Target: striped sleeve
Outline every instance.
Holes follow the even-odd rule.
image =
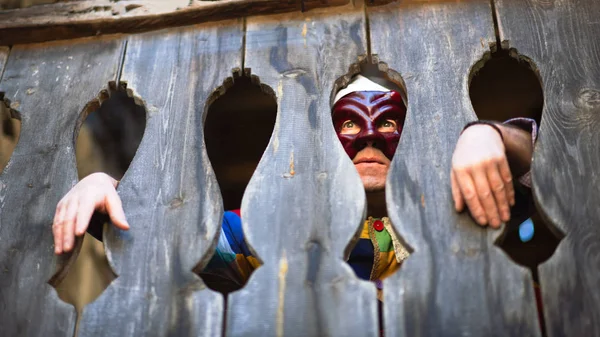
[[[215,253],[205,268],[200,274],[204,281],[210,288],[223,292],[230,292],[241,288],[246,282],[251,274],[260,264],[250,251],[244,239],[239,210],[225,212],[224,215],[220,235]]]

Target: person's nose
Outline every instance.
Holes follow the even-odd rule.
[[[357,150],[359,151],[368,146],[369,146],[383,150],[385,140],[383,136],[373,125],[369,125],[360,132],[357,136],[355,143]]]

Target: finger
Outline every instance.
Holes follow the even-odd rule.
[[[487,219],[485,213],[477,195],[475,187],[474,182],[470,174],[464,170],[456,170],[456,180],[460,189],[463,198],[466,204],[470,211],[472,216],[478,224],[483,225],[487,225]]]
[[[63,252],[62,248],[63,244],[63,237],[62,224],[66,208],[61,201],[57,206],[52,226],[52,230],[54,239],[55,249],[55,254],[59,255]]]
[[[494,197],[491,191],[490,184],[487,178],[486,170],[483,168],[479,168],[473,170],[473,176],[478,197],[484,209],[488,222],[492,227],[496,228],[500,226],[500,218],[498,213],[498,209],[495,202]]]
[[[499,164],[499,168],[500,174],[504,182],[506,190],[507,199],[511,205],[509,206],[514,206],[515,202],[515,193],[512,179],[512,175],[510,169],[507,159],[504,157]]]
[[[130,227],[127,221],[122,207],[122,203],[120,198],[116,192],[114,191],[106,196],[106,209],[109,216],[111,220],[116,227],[127,231]]]
[[[510,208],[509,201],[507,196],[505,184],[500,174],[498,165],[490,165],[487,170],[487,178],[496,203],[497,208],[500,216],[500,220],[507,222],[510,218]]]
[[[77,201],[73,201],[68,204],[65,213],[62,223],[63,237],[63,252],[69,252],[73,248],[74,244],[74,230],[75,222],[77,214],[79,202]]]
[[[85,199],[80,201],[78,209],[76,216],[75,229],[75,235],[80,236],[84,234],[88,227],[92,216],[94,211],[95,206],[93,200]]]
[[[456,211],[461,212],[464,208],[464,201],[462,197],[454,171],[452,169],[451,174],[451,189]]]

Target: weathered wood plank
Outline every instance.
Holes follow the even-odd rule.
[[[130,37],[121,79],[127,81],[130,94],[144,100],[148,115],[145,134],[136,155],[118,188],[131,228],[129,232],[119,232],[112,227],[104,234],[109,261],[118,277],[97,300],[84,309],[79,336],[222,336],[223,300],[221,295],[208,289],[192,270],[198,265],[204,266],[216,247],[223,211],[217,182],[205,151],[203,132],[203,110],[210,94],[232,75],[232,69],[241,66],[243,43],[243,20],[238,20],[144,34]]]
[[[592,0],[575,1],[496,1],[502,41],[531,59],[537,65],[544,91],[545,105],[533,165],[534,192],[540,210],[550,222],[566,235],[551,258],[538,268],[542,290],[546,325],[549,336],[600,336],[600,295],[597,289],[600,282],[599,260],[600,256],[600,207],[600,177],[598,170],[600,163],[600,45],[598,38],[600,34],[600,2]]]
[[[6,62],[7,61],[10,49],[11,48],[5,47],[0,47],[0,78],[1,80],[2,76]]]
[[[246,65],[265,83],[276,91],[278,102],[278,119],[273,136],[263,157],[247,188],[242,204],[242,221],[247,241],[264,263],[251,277],[245,288],[230,295],[228,302],[227,336],[378,336],[376,288],[374,284],[359,280],[344,260],[345,248],[361,228],[365,205],[364,189],[355,169],[341,146],[332,126],[330,111],[330,95],[336,79],[346,73],[349,66],[366,52],[365,24],[362,4],[312,13],[247,19]]]
[[[397,274],[384,281],[384,316],[386,335],[397,336],[540,336],[531,275],[527,270],[512,263],[494,242],[500,232],[482,228],[473,223],[467,214],[459,215],[454,211],[450,188],[450,170],[452,151],[464,123],[477,118],[469,101],[468,80],[471,67],[489,50],[489,43],[495,41],[493,20],[489,0],[474,0],[426,4],[409,1],[368,8],[373,53],[404,77],[408,94],[408,112],[401,141],[393,161],[387,187],[387,204],[391,220],[405,241],[414,251]]]
[[[58,282],[77,255],[62,259],[63,265],[57,266],[58,259],[54,255],[51,225],[57,203],[77,181],[74,145],[76,125],[80,115],[88,102],[97,98],[100,92],[106,88],[109,81],[115,81],[123,42],[119,39],[94,39],[12,47],[0,88],[11,102],[10,106],[20,114],[22,126],[20,137],[12,157],[0,179],[0,331],[1,336],[72,336],[74,332],[76,313],[73,307],[61,301],[47,281]]]
[[[54,4],[35,6],[30,8],[0,11],[0,45],[6,45],[90,36],[102,34],[141,32],[169,27],[189,25],[204,22],[235,18],[244,16],[309,10],[315,8],[347,4],[349,0],[236,0],[200,1],[178,0],[174,1],[138,0],[119,1],[107,0],[88,0],[82,1],[61,2]]]

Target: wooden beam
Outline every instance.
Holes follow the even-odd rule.
[[[188,25],[245,16],[309,10],[315,8],[341,5],[349,3],[349,0],[231,0],[203,1],[175,0],[171,1],[137,0],[113,2],[109,0],[86,0],[73,2],[62,2],[53,4],[34,6],[29,8],[0,11],[0,45],[9,45],[92,36],[103,34],[134,33],[171,27]]]

